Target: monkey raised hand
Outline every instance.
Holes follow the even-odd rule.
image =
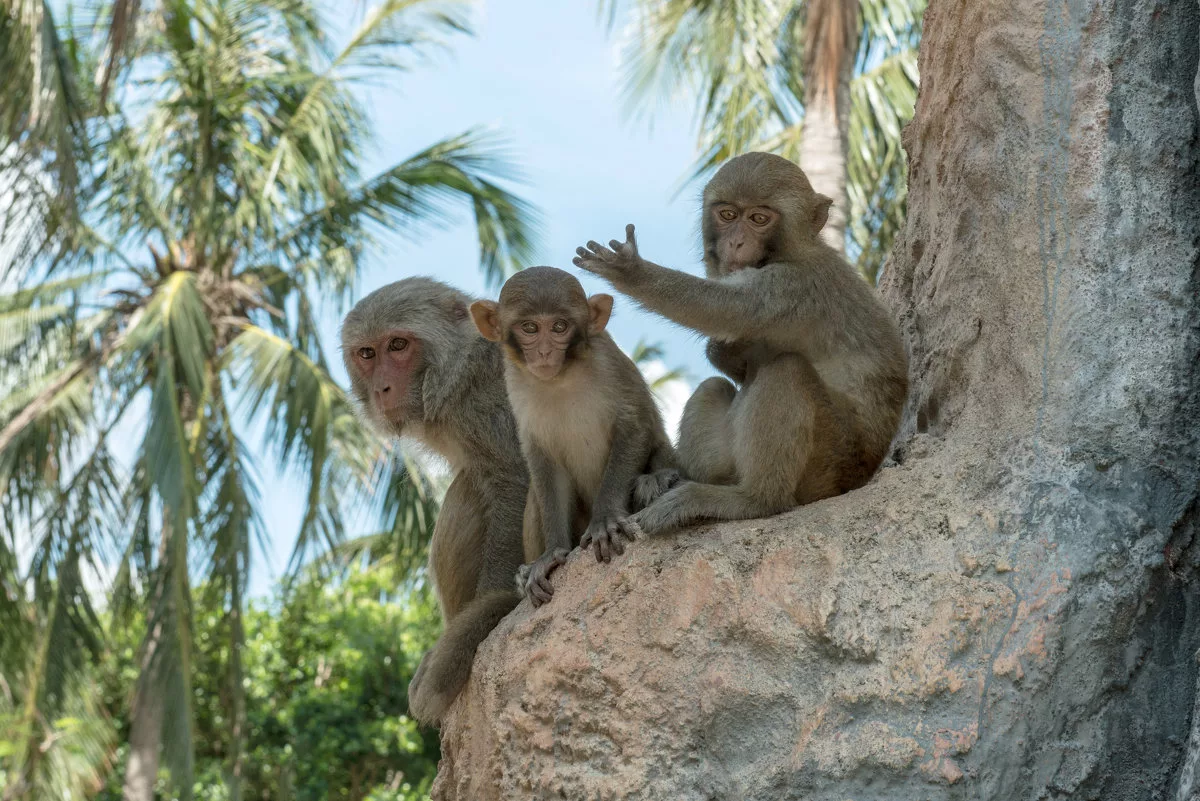
[[[643,270],[646,264],[639,254],[636,241],[634,224],[627,224],[626,229],[626,241],[611,240],[607,248],[594,241],[589,241],[585,247],[577,248],[577,255],[572,261],[577,267],[597,275],[619,286],[635,279]]]

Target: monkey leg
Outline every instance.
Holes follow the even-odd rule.
[[[467,683],[477,647],[519,601],[516,591],[494,591],[476,598],[464,607],[456,617],[448,622],[442,636],[423,660],[409,687],[408,696],[410,717],[427,724],[436,724]]]
[[[804,503],[837,494],[845,441],[844,416],[836,414],[828,390],[805,358],[795,355],[782,355],[761,367],[754,382],[743,389],[729,415],[737,483],[731,486],[708,483],[683,483],[634,516],[632,521],[649,534],[703,519],[748,519],[771,515]]]
[[[733,435],[731,411],[737,394],[735,387],[725,379],[713,377],[702,382],[686,404],[680,425],[679,460],[685,475],[691,479],[706,483],[733,483],[736,479],[736,468],[732,449]]]

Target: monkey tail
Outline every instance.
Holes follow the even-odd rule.
[[[419,721],[428,724],[436,724],[467,683],[477,648],[493,629],[519,602],[520,596],[513,590],[494,590],[477,597],[469,603],[448,623],[441,637],[425,658],[409,686],[409,715]]]

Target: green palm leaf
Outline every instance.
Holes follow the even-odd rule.
[[[799,162],[804,134],[805,87],[814,81],[829,81],[832,58],[842,58],[843,49],[827,47],[818,32],[841,30],[837,25],[824,26],[832,16],[847,13],[844,2],[805,3],[760,1],[713,3],[696,0],[641,0],[633,5],[622,51],[626,69],[625,92],[629,110],[648,113],[664,100],[685,93],[697,97],[698,158],[684,185],[702,178],[731,157],[750,150],[768,150]],[[876,278],[904,213],[906,169],[899,133],[913,112],[917,82],[915,51],[925,0],[860,0],[857,10],[861,28],[851,85],[845,180],[848,203],[847,252],[868,279]],[[615,17],[616,4],[601,4]]]
[[[536,223],[535,212],[506,187],[519,178],[497,141],[474,130],[447,139],[372,177],[360,172],[371,121],[350,85],[411,70],[426,52],[467,29],[462,3],[391,0],[373,6],[343,52],[332,53],[315,5],[307,0],[174,0],[155,4],[124,0],[95,4],[95,23],[74,37],[37,2],[13,0],[0,9],[0,70],[13,101],[0,112],[0,194],[15,185],[22,200],[3,210],[0,318],[0,492],[4,493],[0,581],[39,604],[0,603],[0,637],[20,636],[25,657],[0,664],[32,691],[0,717],[21,724],[23,755],[53,706],[42,693],[58,650],[34,635],[57,607],[42,601],[73,590],[71,560],[115,567],[108,619],[121,634],[140,638],[124,778],[127,798],[150,801],[162,762],[181,798],[190,794],[194,769],[193,610],[219,614],[233,651],[240,650],[246,587],[255,546],[267,538],[246,430],[262,430],[266,453],[305,484],[305,511],[290,568],[347,541],[348,519],[386,535],[386,558],[406,576],[419,576],[438,492],[431,482],[362,424],[329,373],[317,312],[349,300],[365,253],[382,231],[411,235],[446,222],[455,207],[474,213],[482,268],[492,282],[529,260]],[[76,650],[54,693],[80,703],[61,707],[82,722],[55,731],[96,732],[85,680],[96,651]],[[56,763],[76,777],[54,783],[54,796],[68,796],[105,761],[83,746]],[[221,713],[230,721],[245,721],[241,663],[229,659]],[[246,732],[239,722],[228,734],[230,793],[236,798]],[[136,458],[131,471],[118,468],[107,439],[116,430]],[[34,552],[28,576],[7,567],[9,553]],[[36,780],[58,755],[50,751],[26,773]],[[74,631],[99,631],[80,607]],[[203,581],[204,592],[193,598],[192,580]],[[89,169],[70,173],[86,154]],[[48,61],[46,41],[60,53]]]

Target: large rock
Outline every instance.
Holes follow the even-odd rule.
[[[705,526],[638,544],[608,567],[578,555],[557,575],[555,600],[540,610],[520,606],[481,647],[471,682],[446,719],[435,799],[1105,799],[1200,799],[1198,523],[1200,517],[1200,143],[1196,91],[1200,10],[1195,2],[933,0],[927,13],[917,117],[905,134],[911,165],[909,217],[881,289],[905,331],[914,386],[894,460],[866,488],[771,519]]]

